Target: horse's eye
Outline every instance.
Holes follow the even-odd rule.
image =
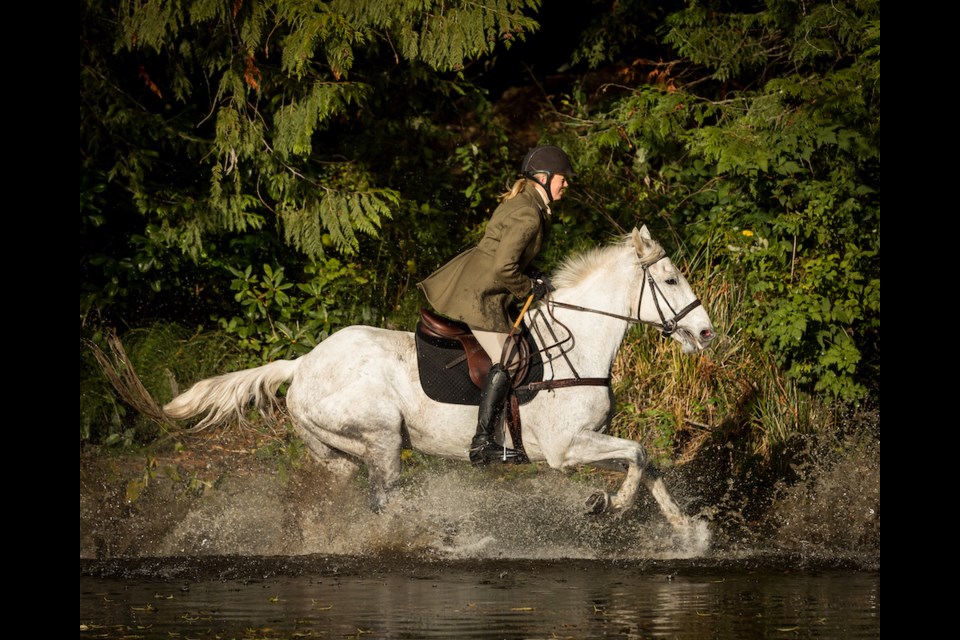
[[[677,285],[679,281],[675,278],[669,278],[664,282],[669,285]]]

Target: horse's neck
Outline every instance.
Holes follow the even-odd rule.
[[[601,314],[553,306],[551,316],[548,303],[541,303],[540,311],[535,318],[534,327],[547,350],[546,355],[558,376],[577,375],[581,377],[605,377],[609,375],[629,324],[626,320]],[[623,316],[632,316],[631,301],[634,296],[634,285],[621,269],[590,275],[575,286],[557,290],[551,296],[555,301]],[[549,348],[559,341],[560,347]]]

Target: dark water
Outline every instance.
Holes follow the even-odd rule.
[[[880,572],[830,561],[818,567],[799,557],[781,556],[731,560],[661,561],[427,561],[404,558],[377,559],[328,557],[161,559],[126,561],[81,561],[80,602],[80,638],[472,638],[509,639],[560,638],[824,638],[863,639],[880,637]]]

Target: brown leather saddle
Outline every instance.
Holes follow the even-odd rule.
[[[414,336],[417,354],[417,365],[421,387],[426,395],[437,402],[478,406],[492,362],[466,324],[442,317],[422,307]],[[520,460],[527,459],[523,447],[520,414],[520,406],[534,399],[541,390],[550,390],[583,385],[610,385],[610,378],[582,378],[578,376],[570,378],[544,380],[544,362],[533,337],[525,328],[510,335],[509,348],[517,350],[517,355],[508,351],[507,361],[521,363],[514,373],[506,418],[514,449],[520,452]]]
[[[450,368],[459,364],[466,359],[470,378],[477,388],[483,389],[492,363],[491,359],[465,323],[442,317],[425,308],[421,308],[418,331],[427,336],[434,338],[459,341],[463,347],[464,353],[450,361],[447,366]],[[519,367],[513,374],[513,387],[516,388],[525,382],[530,370],[530,347],[528,341],[515,334],[508,339],[507,354],[513,355],[510,350],[517,350],[517,357],[509,359],[519,361]]]
[[[428,396],[439,402],[478,405],[492,364],[491,359],[481,346],[466,324],[440,316],[427,309],[421,308],[415,336],[421,385]],[[513,375],[506,416],[506,427],[510,432],[513,448],[519,452],[518,461],[527,461],[522,440],[520,413],[520,405],[530,401],[538,392],[529,386],[542,380],[543,364],[530,335],[525,331],[512,333],[508,340],[505,360],[520,363]]]

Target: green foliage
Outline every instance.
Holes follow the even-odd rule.
[[[135,430],[127,424],[127,407],[121,403],[107,380],[101,375],[94,360],[81,343],[79,413],[80,419],[80,443],[107,441],[118,444],[131,445],[135,436]]]
[[[456,148],[454,153],[463,176],[469,179],[462,191],[467,207],[474,210],[483,210],[489,207],[498,188],[500,182],[506,182],[499,180],[504,169],[503,163],[506,155],[506,140],[502,140],[501,157],[488,158],[477,144],[472,142],[463,146]]]
[[[696,3],[690,2],[685,10],[671,14],[665,21],[666,32],[664,40],[667,44],[672,45],[679,54],[710,70],[710,78],[723,82],[749,74],[754,75],[761,71],[770,57],[776,54],[780,12],[768,10],[775,3],[770,3],[767,10],[748,13],[718,10],[719,3]]]
[[[384,159],[404,150],[406,143],[390,144],[397,135],[413,139],[431,115],[428,105],[444,104],[452,86],[442,75],[500,47],[507,47],[536,31],[538,25],[526,12],[538,9],[540,0],[484,0],[480,2],[238,2],[215,0],[163,3],[129,0],[117,4],[88,0],[81,2],[81,318],[109,314],[136,320],[125,306],[131,298],[141,303],[145,272],[154,292],[168,295],[189,286],[194,273],[208,286],[205,272],[231,260],[230,246],[237,244],[271,246],[278,238],[310,260],[333,254],[348,258],[361,254],[365,238],[376,239],[404,200]],[[252,251],[235,268],[242,270],[265,260]],[[222,293],[225,283],[215,280],[212,293]],[[457,89],[460,96],[471,93],[466,85]],[[409,99],[414,88],[423,99]]]
[[[234,337],[239,348],[247,354],[251,362],[265,363],[280,358],[294,358],[306,353],[336,329],[357,318],[369,320],[369,310],[366,314],[357,306],[362,304],[354,288],[369,283],[368,278],[357,265],[331,258],[312,262],[304,270],[305,281],[296,283],[286,280],[284,267],[274,267],[268,264],[263,265],[261,274],[249,266],[243,271],[227,266],[234,278],[230,288],[236,292],[234,298],[242,311],[241,315],[213,318],[226,335]]]
[[[591,160],[606,165],[608,174],[625,176],[622,183],[610,183],[596,197],[639,202],[636,218],[683,241],[704,248],[752,294],[741,329],[756,337],[795,383],[842,400],[862,399],[879,380],[879,214],[879,2],[847,2],[801,4],[772,2],[737,13],[737,3],[692,2],[664,22],[664,41],[697,66],[660,68],[646,77],[656,82],[639,86],[595,113],[584,133],[596,150]],[[628,216],[618,216],[617,224],[629,228]]]
[[[371,86],[357,83],[321,83],[317,82],[309,94],[301,99],[278,109],[275,115],[276,134],[274,138],[275,150],[284,159],[308,155],[312,152],[312,141],[318,125],[347,110],[367,103],[370,98]]]
[[[727,447],[731,473],[749,474],[751,469],[790,464],[786,453],[805,435],[816,431],[833,432],[836,428],[835,412],[855,404],[836,401],[827,394],[818,394],[787,378],[776,362],[744,328],[744,318],[749,312],[749,292],[731,280],[731,273],[715,273],[708,278],[704,269],[695,269],[688,265],[684,270],[711,317],[718,335],[709,349],[694,357],[679,353],[675,344],[647,327],[629,332],[616,360],[614,371],[614,390],[618,403],[611,430],[614,434],[642,442],[657,465],[664,467],[676,461],[689,462],[718,444]]]
[[[570,62],[575,65],[585,63],[591,68],[596,68],[613,63],[635,60],[636,56],[645,54],[656,47],[655,31],[676,2],[672,0],[665,2],[651,3],[644,0],[618,0],[607,7],[589,22],[589,27],[582,32],[579,44],[572,54]],[[578,17],[582,17],[583,11],[578,11]]]
[[[162,406],[195,381],[245,366],[246,361],[230,337],[213,331],[201,332],[171,322],[158,322],[148,326],[131,330],[121,336],[127,357],[146,391]],[[85,343],[81,340],[80,411],[80,442],[134,448],[150,442],[161,435],[157,425],[127,407],[116,395]],[[90,340],[108,352],[105,335],[94,331]]]

